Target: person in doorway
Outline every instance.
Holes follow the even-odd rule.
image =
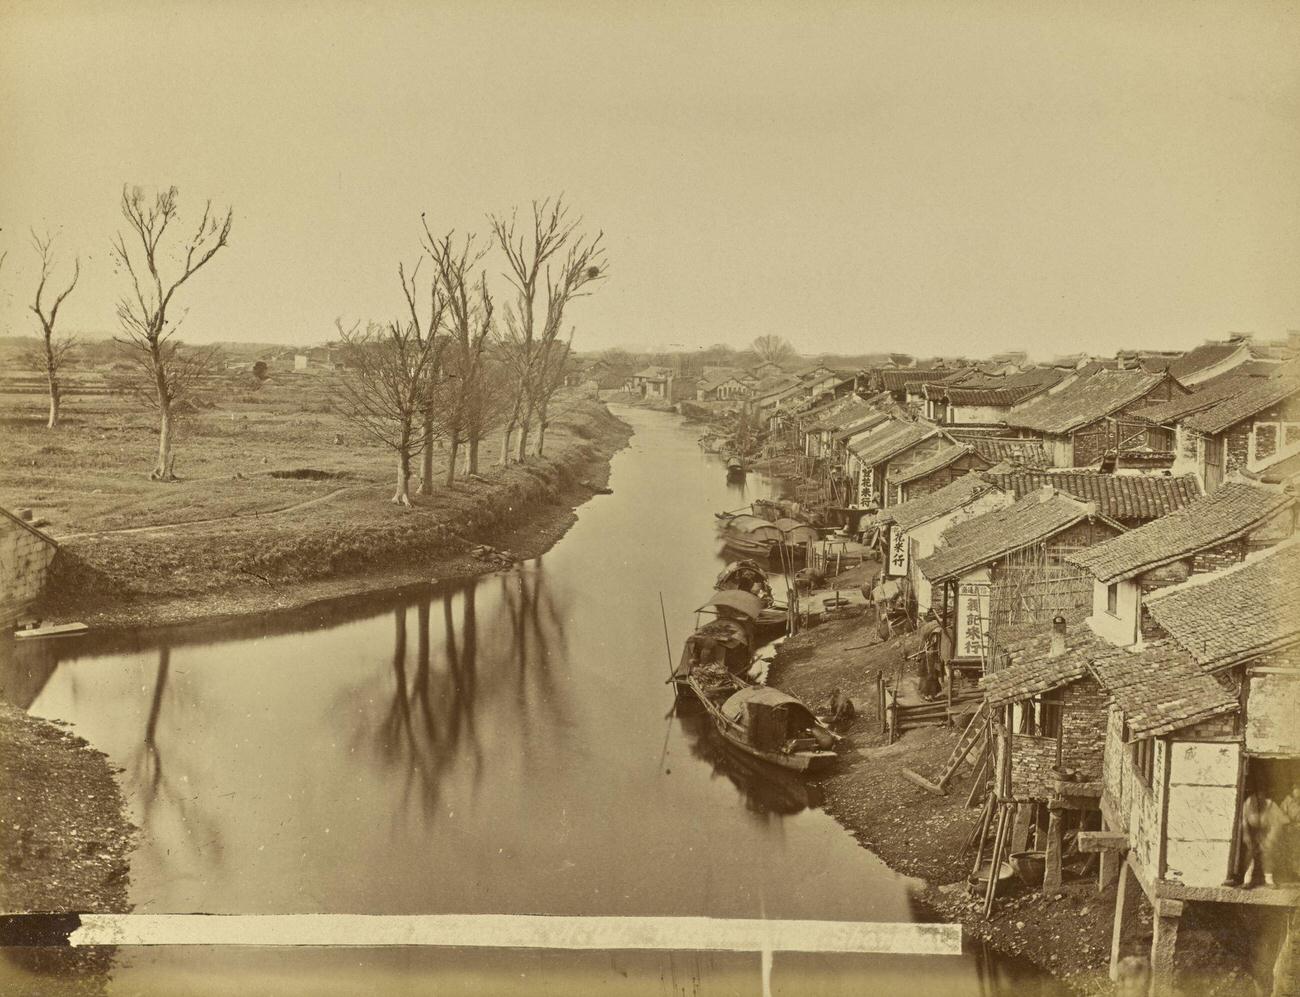
[[[1228,881],[1228,885],[1241,885],[1248,889],[1262,885],[1271,887],[1275,885],[1275,873],[1284,827],[1289,822],[1282,808],[1270,798],[1259,775],[1253,774],[1247,777],[1246,793],[1241,812],[1241,826],[1242,844],[1236,869]]]

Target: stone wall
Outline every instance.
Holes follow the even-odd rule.
[[[26,609],[39,595],[44,585],[47,571],[57,549],[54,541],[5,512],[0,511],[0,627],[8,630],[19,620]]]

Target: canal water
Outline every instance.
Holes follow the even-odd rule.
[[[913,882],[893,873],[820,809],[816,784],[770,774],[720,745],[699,714],[675,715],[667,672],[724,562],[712,515],[773,493],[774,483],[752,474],[744,485],[728,484],[719,459],[700,453],[693,429],[667,413],[621,410],[636,434],[612,464],[612,493],[582,505],[574,528],[548,554],[501,573],[417,595],[371,597],[294,615],[100,641],[92,637],[14,649],[0,665],[0,692],[38,716],[66,721],[122,769],[120,779],[140,833],[131,868],[131,899],[139,913],[509,913],[796,918],[898,922],[917,919]],[[352,992],[378,973],[389,991],[436,974],[442,992],[565,992],[567,984],[613,992],[753,993],[760,980],[757,955],[527,953],[206,949],[122,951],[109,992],[148,992],[149,981],[189,973],[208,992],[249,992],[267,974],[312,981],[312,992]],[[822,993],[904,981],[916,993],[999,993],[1012,968],[969,955],[947,958],[777,956],[771,970],[772,991],[798,993],[816,976]]]

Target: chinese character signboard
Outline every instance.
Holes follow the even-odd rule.
[[[983,658],[987,646],[990,609],[990,585],[986,583],[959,583],[958,588],[956,610],[956,637],[955,658]]]
[[[874,503],[873,493],[874,489],[874,468],[866,467],[859,470],[859,485],[858,504],[862,507],[871,507]]]
[[[888,528],[887,536],[888,556],[885,567],[885,572],[888,577],[901,577],[906,575],[908,570],[908,540],[905,532],[895,524],[891,524]]]

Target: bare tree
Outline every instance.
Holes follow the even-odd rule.
[[[780,365],[796,356],[796,352],[793,346],[781,336],[770,334],[757,337],[751,344],[751,349],[761,362],[769,362]]]
[[[168,310],[178,289],[227,245],[234,213],[228,208],[223,220],[212,213],[211,201],[207,202],[194,235],[180,245],[183,262],[177,277],[164,279],[160,271],[162,238],[177,216],[178,192],[175,186],[156,194],[150,203],[141,187],[123,187],[121,211],[129,226],[132,246],[138,242],[133,256],[121,231],[116,235],[112,250],[131,278],[132,289],[118,304],[117,313],[124,335],[115,339],[148,377],[159,419],[158,461],[150,475],[153,480],[173,480],[174,406],[183,393],[203,371],[203,351],[182,351],[171,341],[178,325],[168,320]]]
[[[446,302],[444,327],[450,335],[442,356],[442,375],[431,394],[430,414],[436,419],[448,444],[447,486],[455,481],[457,455],[462,442],[468,447],[467,474],[478,473],[478,448],[486,427],[485,420],[492,407],[486,393],[496,385],[486,374],[485,348],[493,325],[494,304],[484,274],[480,272],[476,286],[473,272],[487,251],[476,247],[474,237],[468,235],[457,245],[451,232],[437,238],[432,234],[422,214],[423,247],[435,267],[435,280],[440,286]],[[432,492],[432,449],[426,446],[421,488],[424,493]]]
[[[424,419],[447,338],[438,336],[447,302],[437,281],[431,283],[427,313],[417,301],[418,263],[408,278],[402,265],[397,269],[409,310],[409,319],[369,325],[365,331],[359,331],[359,325],[345,331],[341,321],[336,322],[346,361],[336,389],[336,409],[372,439],[391,449],[397,457],[397,486],[391,502],[410,507],[409,482],[413,458],[432,443],[432,425]]]
[[[602,232],[591,239],[579,233],[582,218],[572,218],[562,196],[532,203],[532,234],[520,233],[515,211],[508,220],[494,216],[490,219],[495,240],[507,257],[506,278],[516,290],[515,301],[505,309],[505,332],[499,337],[502,359],[512,376],[514,396],[512,410],[504,429],[502,463],[509,461],[512,433],[518,427],[517,460],[525,460],[534,418],[542,414],[546,402],[539,394],[539,365],[552,350],[562,327],[567,302],[583,295],[582,287],[603,276]],[[567,253],[557,271],[553,272],[552,261],[567,247]],[[545,302],[539,301],[539,290],[544,279],[546,294]],[[538,304],[545,309],[538,324]]]
[[[41,259],[41,273],[31,309],[41,324],[42,338],[40,350],[28,358],[28,364],[46,375],[49,394],[49,413],[47,426],[52,429],[58,425],[60,416],[61,386],[60,373],[72,356],[76,346],[76,338],[65,334],[55,334],[59,308],[75,288],[79,278],[80,268],[79,257],[74,258],[74,272],[66,288],[61,292],[55,293],[52,303],[47,304],[43,299],[55,265],[51,235],[47,232],[43,237],[33,229],[31,234],[34,247]]]

